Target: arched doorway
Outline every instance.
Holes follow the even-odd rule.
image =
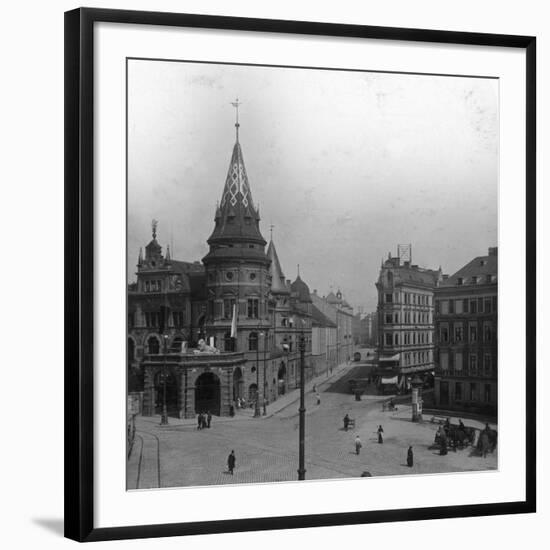
[[[168,415],[174,417],[179,417],[179,403],[178,378],[174,373],[167,371],[166,374],[166,403]],[[164,374],[163,370],[156,373],[154,380],[155,398],[155,414],[162,414],[164,399]]]
[[[220,380],[213,372],[207,372],[200,375],[197,379],[195,385],[195,412],[197,413],[210,411],[211,414],[218,415],[220,414]]]
[[[282,361],[278,370],[278,377],[277,375],[278,380],[277,387],[278,395],[284,395],[286,391],[286,366],[284,362]]]
[[[243,374],[241,368],[237,366],[233,373],[233,401],[237,401],[237,399],[243,398],[244,389],[244,385]]]

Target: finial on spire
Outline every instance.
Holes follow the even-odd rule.
[[[167,250],[166,253],[165,259],[166,261],[170,261],[171,260],[170,249],[170,245],[167,245],[166,250]]]
[[[300,277],[300,264],[297,264],[297,276]]]
[[[239,126],[240,128],[239,119],[239,107],[242,103],[243,102],[239,102],[238,96],[235,101],[230,103],[236,108],[236,121],[235,125],[236,131],[236,141],[239,142]]]
[[[270,240],[272,240],[273,236],[273,230],[274,226],[272,223],[270,226]]]
[[[152,227],[152,233],[153,239],[156,239],[157,229],[158,221],[154,219],[153,219],[151,223]]]

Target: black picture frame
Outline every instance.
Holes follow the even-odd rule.
[[[92,541],[295,528],[507,514],[536,512],[536,181],[536,37],[306,22],[136,11],[81,8],[65,13],[65,536],[76,541]],[[326,514],[101,528],[94,528],[93,417],[94,348],[93,299],[94,274],[93,125],[93,76],[94,48],[93,25],[98,22],[105,22],[140,25],[154,25],[344,37],[517,48],[525,50],[526,56],[526,255],[526,393],[526,500],[515,502]]]

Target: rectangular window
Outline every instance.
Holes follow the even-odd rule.
[[[470,300],[470,307],[469,309],[470,313],[474,314],[477,313],[477,302],[475,299],[471,299],[473,300]]]
[[[441,314],[444,315],[448,314],[449,312],[449,302],[446,300],[442,300],[440,305],[441,309]]]
[[[483,298],[479,298],[478,297],[477,302],[478,313],[483,313]]]
[[[464,338],[464,328],[462,323],[455,323],[454,328],[454,341],[458,343],[463,342]]]
[[[470,400],[472,401],[476,401],[477,399],[477,387],[476,383],[470,383]]]
[[[440,311],[440,300],[435,300],[435,312],[437,315]]]
[[[172,313],[173,323],[175,328],[182,328],[184,325],[184,312],[182,311],[173,311]]]
[[[454,300],[450,300],[449,303],[449,313],[452,314],[454,313]]]
[[[446,351],[444,353],[443,350],[440,354],[440,366],[442,370],[446,371],[449,367],[448,354]]]
[[[449,335],[448,326],[446,325],[441,325],[440,330],[440,342],[443,343],[448,343],[449,339]]]
[[[247,300],[247,314],[248,318],[252,318],[257,319],[259,316],[259,299],[255,298],[252,298]]]
[[[463,365],[463,356],[462,352],[456,352],[455,355],[455,360],[454,365],[455,371],[460,372],[462,371]]]
[[[477,342],[477,325],[475,325],[471,324],[469,327],[469,341],[470,343],[474,343]]]
[[[464,313],[468,313],[469,311],[469,301],[468,299],[464,299],[463,302],[463,309]]]
[[[457,382],[455,385],[455,400],[460,401],[462,401],[463,397],[462,392],[462,384],[461,382]]]
[[[454,301],[455,313],[458,314],[462,314],[463,312],[463,301],[461,300],[456,300]]]
[[[492,299],[492,310],[495,314],[497,311],[497,296],[493,296]]]
[[[392,314],[390,313],[386,313],[385,316],[385,323],[387,324],[391,324],[392,322]]]
[[[483,332],[484,342],[490,342],[492,338],[492,328],[490,323],[485,323],[483,328]]]
[[[392,303],[393,301],[393,295],[390,293],[386,293],[385,296],[385,302],[388,303]]]
[[[394,336],[394,343],[396,346],[399,345],[399,337],[398,333],[395,333]]]
[[[491,313],[492,306],[492,302],[491,298],[485,298],[484,301],[484,312],[487,313]]]
[[[483,368],[484,376],[491,376],[491,355],[489,354],[484,354],[484,359]]]
[[[477,355],[475,354],[471,354],[470,357],[469,374],[472,376],[477,376],[478,372]]]
[[[486,403],[490,403],[491,399],[491,385],[489,384],[485,384],[484,387],[484,400]]]
[[[385,336],[385,342],[387,346],[392,346],[393,339],[391,333],[386,333]]]

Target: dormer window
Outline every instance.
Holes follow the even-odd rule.
[[[464,278],[462,277],[458,277],[457,282],[458,285],[463,285],[464,283]]]

